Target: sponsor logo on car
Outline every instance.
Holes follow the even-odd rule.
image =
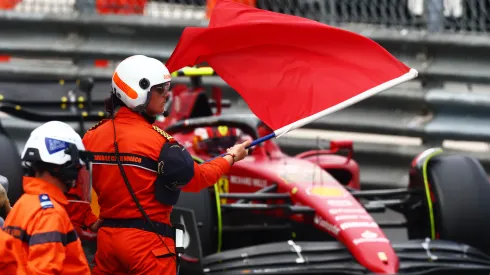
[[[362,208],[356,208],[352,209],[346,208],[341,208],[337,209],[331,209],[330,208],[329,213],[334,215],[339,214],[367,214],[366,210]]]
[[[218,126],[218,132],[219,132],[221,136],[225,136],[227,135],[229,130],[227,126]]]
[[[377,233],[367,230],[361,234],[361,237],[363,238],[358,238],[353,240],[353,243],[356,245],[363,243],[381,242],[382,243],[389,243],[389,240],[383,237],[379,237]]]
[[[337,236],[340,231],[340,229],[336,226],[331,224],[326,221],[321,217],[317,215],[315,215],[314,219],[314,223],[320,227],[333,234]]]
[[[388,259],[386,253],[382,252],[378,252],[377,254],[379,259],[384,262],[387,262]]]
[[[240,161],[245,162],[253,162],[257,159],[253,156],[249,155],[247,156],[243,159]]]
[[[352,206],[353,204],[353,202],[349,200],[334,200],[328,199],[327,202],[328,205],[337,207]]]
[[[350,220],[372,220],[372,217],[368,215],[338,215],[340,216],[335,216],[335,220],[337,221]]]
[[[306,189],[306,194],[321,197],[345,197],[346,193],[342,188],[338,187],[317,186],[313,186],[315,187],[310,187]]]
[[[334,178],[328,173],[320,167],[308,167],[304,168],[300,166],[292,165],[285,165],[277,167],[278,176],[282,178],[286,183],[310,183],[314,185],[319,185],[323,184],[336,182],[335,178]]]
[[[356,221],[352,222],[345,222],[341,224],[340,223],[340,228],[343,230],[351,228],[369,227],[373,228],[377,228],[379,227],[377,223],[375,222],[369,222]]]
[[[217,183],[218,191],[220,194],[225,193],[229,193],[229,181],[226,175],[218,179]],[[227,203],[227,199],[226,198],[222,198],[221,201],[222,204],[226,204]]]
[[[267,180],[263,179],[246,177],[237,176],[231,175],[230,178],[230,183],[232,184],[250,186],[263,188],[267,186]]]

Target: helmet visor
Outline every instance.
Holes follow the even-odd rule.
[[[151,87],[151,91],[153,91],[157,93],[162,96],[167,96],[169,95],[170,87],[171,82],[164,82],[166,83],[157,84]]]

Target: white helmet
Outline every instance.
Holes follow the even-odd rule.
[[[149,102],[150,96],[149,96],[151,87],[157,85],[161,85],[164,90],[168,91],[170,86],[171,75],[166,66],[159,60],[142,55],[134,55],[123,60],[116,68],[112,78],[112,92],[128,107],[137,111],[143,111]]]
[[[77,187],[72,193],[76,194],[79,200],[87,202],[91,201],[91,175],[86,164],[89,160],[90,152],[86,152],[80,136],[72,127],[65,123],[58,121],[50,121],[38,127],[32,131],[30,136],[27,141],[21,156],[24,167],[28,168],[30,176],[34,176],[34,171],[38,165],[45,166],[45,164],[52,165],[48,168],[50,173],[67,185],[69,191],[72,187]]]
[[[22,161],[33,162],[39,161],[56,165],[62,165],[72,161],[71,155],[64,151],[68,148],[70,144],[74,144],[79,151],[86,151],[80,136],[72,127],[65,123],[58,121],[50,121],[38,127],[32,131],[30,136],[26,143],[21,156]],[[83,165],[84,163],[81,159],[79,164]]]

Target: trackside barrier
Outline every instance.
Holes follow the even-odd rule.
[[[490,139],[490,131],[488,110],[490,103],[490,93],[482,92],[467,92],[444,90],[435,88],[429,89],[420,88],[420,84],[413,82],[409,82],[388,90],[343,110],[317,120],[304,127],[310,129],[376,134],[420,138],[423,144],[438,146],[445,140],[473,141],[486,142]],[[75,85],[75,81],[65,80],[50,83],[40,82],[21,83],[0,81],[0,95],[6,99],[24,101],[18,98],[33,101],[43,101],[45,97],[54,100],[69,96],[69,92]],[[204,87],[218,86],[225,90],[224,98],[230,98],[236,102],[240,102],[240,96],[216,75],[203,78]],[[96,81],[92,97],[100,102],[107,94],[110,88],[110,79]],[[190,83],[189,77],[174,77],[174,83]],[[237,111],[250,112],[243,102],[234,107]],[[35,95],[31,92],[35,89],[40,92]],[[78,98],[83,98],[86,94],[78,94]]]
[[[442,90],[433,90],[426,94],[426,101],[430,109],[435,110],[434,116],[425,126],[425,138],[433,143],[437,144],[437,140],[449,139],[458,140],[471,140],[487,142],[490,141],[490,108],[490,93],[472,93],[450,92]]]
[[[74,79],[85,76],[90,76],[102,79],[110,77],[112,67],[127,56],[139,53],[155,57],[163,61],[167,60],[173,51],[183,29],[187,26],[207,26],[207,20],[191,19],[179,19],[157,20],[151,17],[128,17],[113,15],[104,15],[91,14],[80,16],[47,15],[27,16],[21,13],[0,10],[0,26],[2,26],[2,35],[0,39],[0,56],[12,56],[7,62],[0,62],[0,78],[7,79],[57,79],[61,78]],[[402,61],[419,71],[418,79],[426,86],[436,86],[445,81],[456,81],[474,83],[490,83],[490,57],[487,53],[490,49],[490,40],[488,36],[473,34],[428,33],[420,30],[401,30],[385,28],[373,28],[368,25],[343,25],[343,27],[371,38],[375,40]],[[24,61],[28,59],[57,61],[65,63],[55,66],[44,66]],[[96,67],[94,63],[96,59],[106,60],[104,65]]]

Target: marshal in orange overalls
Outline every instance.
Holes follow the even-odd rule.
[[[170,254],[175,253],[174,242],[172,238],[159,236],[150,229],[140,229],[145,223],[141,213],[127,189],[120,171],[114,157],[114,137],[113,124],[111,120],[104,120],[86,133],[83,142],[87,150],[93,152],[94,158],[92,169],[93,187],[97,194],[100,211],[99,218],[105,220],[98,232],[97,241],[97,249],[93,274],[141,274],[176,275],[176,265],[173,258]],[[165,205],[156,199],[155,190],[158,169],[155,165],[159,159],[162,148],[172,138],[160,129],[154,126],[142,116],[126,107],[121,107],[115,116],[115,124],[117,140],[121,160],[129,182],[142,206],[151,220],[162,228],[170,224],[171,205]],[[218,158],[210,162],[202,165],[194,164],[194,178],[181,190],[195,192],[212,185],[231,167],[228,161],[222,158]]]
[[[68,201],[60,189],[54,185],[37,178],[24,177],[23,186],[25,192],[15,204],[5,221],[3,230],[14,237],[13,252],[19,261],[18,274],[60,274],[89,275],[90,271],[81,243],[64,208]]]

